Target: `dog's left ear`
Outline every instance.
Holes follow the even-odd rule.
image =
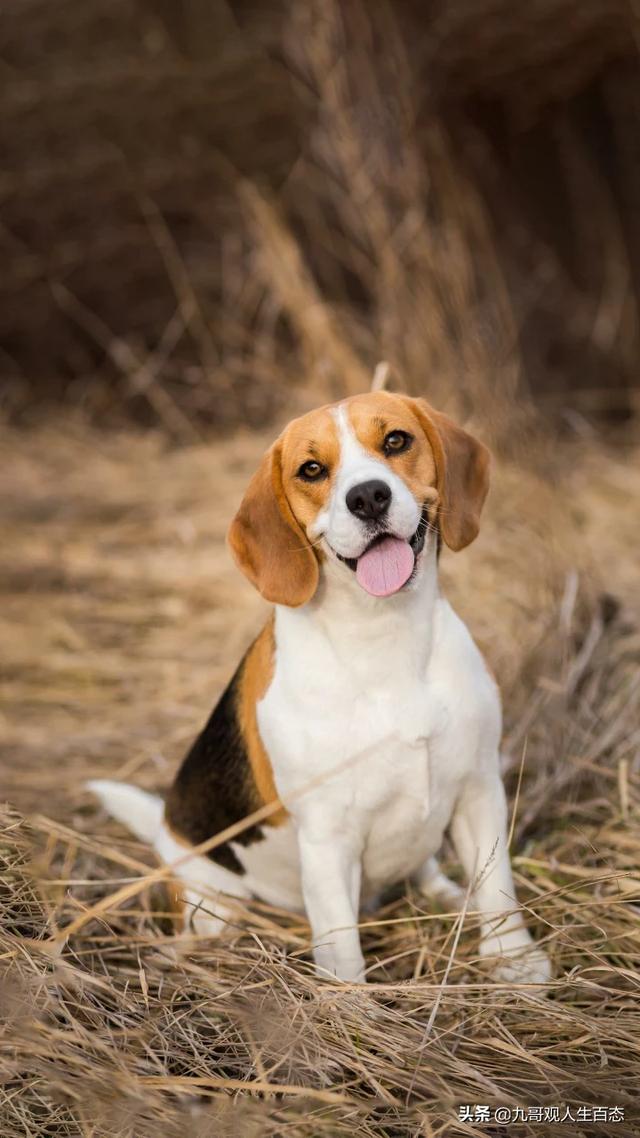
[[[251,481],[228,533],[228,542],[238,566],[266,600],[278,604],[297,607],[309,601],[317,589],[319,574],[318,562],[307,538],[292,511],[283,488],[281,458],[281,444],[278,440],[267,452]]]
[[[433,451],[436,465],[437,483],[440,499],[438,518],[443,540],[454,552],[463,549],[475,539],[479,531],[481,511],[489,488],[490,452],[482,443],[442,413],[437,411],[423,398],[403,397],[419,420]]]

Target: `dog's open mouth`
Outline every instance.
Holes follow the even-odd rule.
[[[428,520],[427,508],[425,504],[417,529],[410,539],[403,539],[391,534],[385,533],[377,535],[358,558],[349,558],[336,554],[356,575],[358,582],[365,591],[374,596],[381,597],[392,595],[405,586],[413,576],[418,556],[424,547]]]

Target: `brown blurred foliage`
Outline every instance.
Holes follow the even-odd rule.
[[[0,40],[6,89],[0,115],[5,168],[1,176],[3,272],[0,282],[0,359],[4,408],[19,417],[58,401],[81,407],[101,423],[130,416],[166,427],[178,439],[192,439],[208,423],[262,423],[298,388],[320,399],[363,388],[377,360],[386,358],[407,387],[482,416],[498,438],[505,393],[511,410],[504,431],[513,430],[513,414],[533,390],[547,412],[629,414],[636,398],[640,288],[640,97],[637,10],[625,0],[428,0],[327,0],[84,0],[7,0]]]

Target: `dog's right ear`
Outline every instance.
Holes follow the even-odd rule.
[[[307,603],[316,592],[319,576],[319,566],[312,547],[292,511],[283,488],[281,456],[281,443],[279,439],[267,452],[249,485],[228,533],[228,543],[238,566],[265,599],[273,603],[296,607]]]

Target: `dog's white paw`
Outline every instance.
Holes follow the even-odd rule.
[[[496,955],[490,966],[491,979],[497,982],[509,984],[544,984],[549,982],[552,977],[551,963],[547,954],[543,949],[531,943],[532,945],[518,951],[513,951],[503,955]],[[483,952],[483,956],[492,956],[490,952]]]
[[[441,908],[449,912],[459,912],[463,907],[466,895],[465,890],[447,876],[440,870],[436,860],[432,858],[426,864],[417,882],[419,888],[424,896],[435,903]]]
[[[424,894],[437,903],[439,907],[448,912],[460,912],[463,908],[466,896],[466,891],[455,882],[441,874],[436,888],[431,888],[423,890]]]

